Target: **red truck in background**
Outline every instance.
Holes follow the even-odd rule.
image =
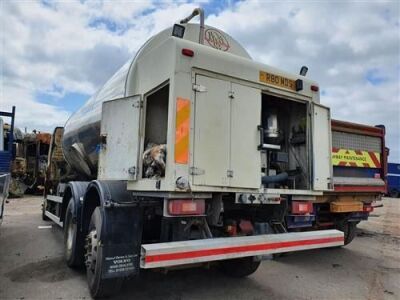
[[[308,230],[312,227],[316,229],[339,229],[345,233],[345,244],[349,244],[355,236],[357,223],[367,219],[374,208],[372,205],[374,201],[378,201],[386,193],[387,187],[386,177],[387,171],[387,151],[385,151],[385,129],[384,125],[371,126],[336,120],[331,120],[332,146],[333,190],[315,198],[308,203],[292,200],[288,208],[289,212],[286,217],[286,224],[289,231]]]
[[[380,195],[386,193],[386,186],[387,160],[385,148],[385,129],[383,125],[373,126],[362,125],[348,122],[332,120],[332,157],[335,191],[339,192],[360,193],[365,193],[369,195]]]

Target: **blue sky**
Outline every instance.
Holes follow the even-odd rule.
[[[365,76],[366,80],[373,85],[376,86],[382,85],[384,82],[388,80],[384,73],[380,72],[380,70],[376,68],[373,69],[369,70],[368,70]]]
[[[91,95],[88,94],[71,92],[72,93],[67,93],[65,94],[61,97],[45,93],[37,93],[35,96],[35,100],[36,98],[38,102],[51,105],[55,105],[61,107],[66,110],[72,112],[76,111],[78,108],[82,106],[82,105]]]
[[[0,1],[0,17],[2,45],[0,49],[1,81],[0,109],[9,110],[11,105],[17,105],[17,126],[50,131],[56,126],[62,126],[68,117],[99,89],[114,72],[127,61],[148,38],[189,14],[196,6],[202,6],[206,12],[206,23],[225,31],[240,42],[256,60],[296,74],[303,64],[309,67],[309,77],[319,82],[321,89],[321,103],[330,107],[334,118],[373,125],[384,123],[387,128],[387,143],[391,149],[391,160],[400,160],[400,109],[399,88],[400,76],[399,1],[356,1],[212,1],[118,1]]]

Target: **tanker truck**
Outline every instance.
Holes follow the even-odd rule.
[[[56,128],[50,144],[42,217],[53,221],[64,228],[65,261],[69,267],[85,266],[88,285],[92,297],[104,297],[117,292],[125,278],[137,276],[144,269],[167,269],[215,264],[228,275],[236,277],[248,276],[256,271],[261,261],[276,253],[342,246],[345,242],[345,233],[335,222],[348,225],[347,212],[339,213],[325,227],[312,220],[316,203],[341,202],[340,194],[335,193],[331,153],[332,147],[330,109],[320,104],[319,84],[305,77],[305,67],[300,74],[291,74],[270,66],[253,61],[245,49],[224,31],[204,24],[204,11],[197,8],[189,17],[150,38],[133,57],[81,108],[70,117],[65,126]],[[287,224],[289,215],[308,225],[307,230],[295,230]],[[364,207],[373,201],[370,197],[353,199]],[[201,24],[188,23],[197,14]]]

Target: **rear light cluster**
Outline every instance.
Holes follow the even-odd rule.
[[[369,212],[367,213],[373,212],[374,208],[374,207],[369,204],[364,204],[363,209],[364,212]]]
[[[185,216],[192,215],[204,215],[205,213],[205,200],[203,199],[176,199],[172,200],[168,200],[168,211],[169,215],[174,216],[181,216],[181,215]]]
[[[301,214],[299,215],[311,214],[313,211],[313,203],[310,201],[292,201],[292,214]]]

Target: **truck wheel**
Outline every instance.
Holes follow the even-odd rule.
[[[397,189],[392,189],[389,194],[390,197],[394,198],[398,198],[399,196],[399,191],[395,190]]]
[[[248,276],[254,273],[258,268],[261,262],[262,261],[254,261],[253,257],[245,257],[243,258],[228,260],[221,261],[220,264],[221,269],[226,275],[237,278],[240,278]]]
[[[44,199],[42,205],[42,220],[45,221],[49,221],[50,219],[45,215],[46,203],[46,199]]]
[[[75,206],[74,200],[71,198],[68,204],[66,211],[64,222],[64,250],[66,262],[69,267],[79,267],[83,265],[83,255],[84,251],[83,244],[84,243],[83,236],[81,232],[78,228],[77,222],[74,218],[74,214]]]
[[[354,238],[356,234],[356,223],[354,222],[350,222],[344,221],[337,224],[337,229],[343,232],[344,232],[344,245],[348,245]]]
[[[94,211],[91,217],[88,233],[85,245],[86,252],[85,257],[87,280],[91,295],[94,298],[101,298],[110,296],[118,292],[122,285],[122,278],[103,279],[102,276],[103,248],[100,246],[101,242],[102,217],[99,206]]]

